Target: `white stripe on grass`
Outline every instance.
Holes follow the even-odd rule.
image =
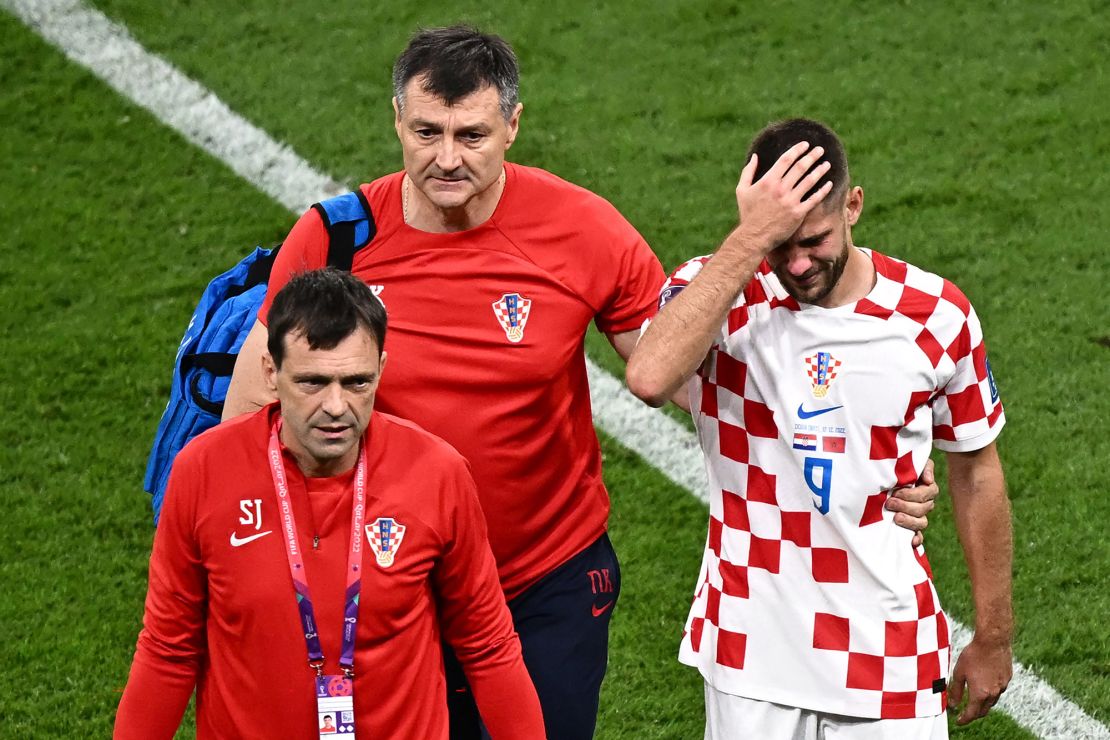
[[[64,52],[67,57],[90,70],[120,93],[151,112],[194,144],[225,163],[239,175],[288,208],[299,213],[320,199],[342,192],[342,186],[310,166],[287,146],[279,143],[229,109],[218,97],[159,57],[150,53],[130,36],[127,30],[83,3],[60,0],[41,1],[3,0],[4,4],[44,38]]]
[[[89,69],[115,90],[145,108],[196,145],[230,166],[236,173],[294,212],[299,213],[315,202],[337,192],[337,183],[229,108],[212,93],[136,43],[126,29],[85,4],[71,0],[0,0],[1,4],[75,62]],[[695,436],[675,420],[640,403],[612,376],[589,361],[588,366],[596,425],[704,502],[707,498],[705,473]],[[998,706],[1033,733],[1044,738],[1110,740],[1109,730],[1016,661],[1013,680]],[[966,627],[953,621],[955,649],[965,647],[972,633]]]

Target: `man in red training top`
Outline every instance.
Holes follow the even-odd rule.
[[[331,736],[448,738],[448,723],[440,641],[450,644],[464,669],[485,723],[495,737],[528,740],[545,736],[542,715],[500,587],[474,485],[465,460],[442,440],[372,407],[385,361],[385,312],[364,281],[332,268],[304,273],[290,281],[273,301],[268,318],[268,354],[261,360],[265,382],[279,402],[209,431],[187,444],[174,465],[152,555],[144,624],[116,722],[115,738],[171,738],[196,687],[198,738],[224,737],[226,728],[250,728],[252,736],[308,738],[325,731]]]
[[[355,253],[351,272],[372,286],[389,311],[391,371],[381,385],[378,407],[413,421],[452,444],[471,464],[500,578],[544,712],[548,735],[557,740],[592,738],[606,663],[608,627],[620,589],[619,565],[606,533],[610,502],[602,480],[600,448],[593,425],[583,339],[592,322],[627,359],[644,321],[653,315],[664,274],[657,258],[637,231],[604,199],[545,171],[504,161],[517,136],[522,109],[516,56],[506,41],[466,27],[429,29],[414,36],[395,64],[393,75],[395,122],[405,169],[361,186],[358,193],[373,215],[374,239]],[[292,229],[273,267],[268,289],[271,296],[296,272],[326,265],[329,238],[321,212],[310,208]],[[266,302],[241,351],[226,401],[224,419],[255,409],[272,399],[258,369],[265,339]],[[461,672],[448,660],[453,737],[478,737],[477,719]]]

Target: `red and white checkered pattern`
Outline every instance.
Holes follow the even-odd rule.
[[[946,703],[945,679],[948,674],[950,646],[949,628],[930,580],[924,580],[914,586],[917,603],[917,617],[900,621],[886,620],[883,626],[883,640],[880,653],[865,652],[873,648],[857,635],[856,640],[863,643],[860,650],[854,650],[851,618],[823,612],[814,613],[812,647],[817,650],[835,651],[843,654],[847,664],[844,675],[846,688],[875,693],[879,702],[881,719],[895,719],[942,713]]]
[[[518,343],[522,341],[525,327],[529,316],[532,300],[517,294],[503,294],[499,299],[491,304],[496,317],[506,334],[507,339],[511,342]],[[517,305],[515,313],[509,311],[509,297],[516,298]]]
[[[379,566],[387,568],[392,566],[403,540],[407,527],[394,519],[382,517],[377,519],[365,527],[368,542]]]
[[[933,445],[952,451],[975,450],[992,441],[1005,421],[988,375],[981,330],[970,304],[950,282],[882,255],[870,253],[878,274],[875,288],[859,303],[832,309],[800,304],[789,297],[765,264],[728,313],[704,366],[691,383],[691,401],[710,480],[710,524],[703,566],[679,655],[718,690],[761,700],[850,716],[882,718],[932,716],[942,712],[949,657],[948,626],[931,581],[927,558],[910,546],[911,533],[894,526],[884,504],[891,488],[916,481]],[[836,359],[836,378],[824,398],[814,398],[809,358],[826,351]],[[707,261],[701,258],[682,265],[662,289],[661,305],[683,289]],[[834,438],[832,448],[794,449],[795,437]]]
[[[815,397],[823,398],[827,395],[828,387],[836,378],[837,372],[842,363],[835,358],[829,357],[825,373],[821,378],[820,367],[820,357],[817,353],[809,357],[805,358],[807,365],[807,374],[813,386],[813,392]]]

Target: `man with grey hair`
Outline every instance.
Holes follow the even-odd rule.
[[[592,737],[607,658],[608,624],[621,586],[618,563],[606,533],[610,499],[601,478],[601,454],[592,422],[583,340],[591,321],[626,359],[642,324],[651,314],[664,274],[658,260],[636,230],[606,200],[542,170],[504,161],[518,133],[521,115],[516,54],[502,38],[459,26],[422,31],[414,36],[393,67],[394,123],[403,153],[404,170],[359,187],[359,197],[372,213],[373,240],[355,254],[351,271],[372,286],[391,314],[391,373],[382,380],[378,406],[411,419],[456,447],[471,463],[501,581],[543,709],[548,734],[556,739]],[[295,271],[321,266],[327,258],[327,232],[320,213],[310,209],[293,228],[274,267],[269,289],[272,296]],[[225,419],[268,402],[258,365],[266,329],[260,321],[245,343],[227,397]],[[454,737],[476,736],[479,728],[468,689],[450,659],[447,668]]]
[[[584,333],[594,321],[624,357],[630,352],[640,325],[650,314],[664,273],[656,257],[637,231],[605,200],[542,170],[505,162],[505,154],[517,136],[521,114],[516,57],[506,41],[464,26],[420,31],[398,58],[393,72],[395,127],[402,148],[404,169],[358,188],[371,215],[375,237],[355,254],[351,271],[371,286],[389,311],[391,372],[382,379],[377,407],[412,420],[457,448],[471,463],[501,581],[552,738],[592,737],[607,657],[608,624],[620,585],[618,563],[606,533],[609,499],[602,480],[600,450],[592,421],[583,344]],[[269,401],[259,368],[270,299],[295,272],[324,265],[329,239],[320,212],[310,209],[294,226],[275,263],[260,320],[242,348],[226,403],[225,420]],[[448,659],[448,693],[454,737],[476,737],[480,730],[471,694],[455,661]]]

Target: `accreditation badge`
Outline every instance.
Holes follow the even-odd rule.
[[[321,740],[340,738],[344,740],[353,740],[355,736],[353,701],[353,680],[345,675],[320,675],[315,678],[317,702],[317,726]]]

